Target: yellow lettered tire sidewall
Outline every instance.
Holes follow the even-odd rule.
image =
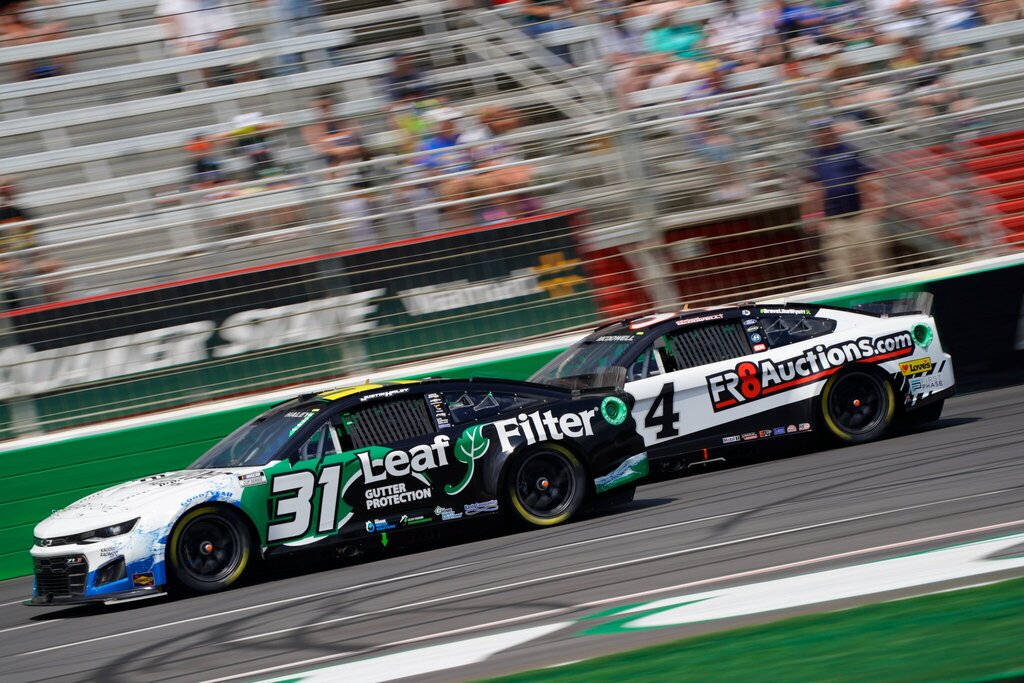
[[[175,575],[180,567],[177,549],[181,533],[190,521],[206,514],[224,516],[224,512],[216,506],[210,505],[199,505],[186,512],[176,523],[168,541],[167,552],[168,561],[174,569]],[[244,543],[240,560],[235,570],[223,580],[220,590],[229,587],[241,577],[249,563],[251,555],[251,543]],[[244,533],[242,538],[246,540],[248,534]]]
[[[517,494],[514,477],[506,477],[506,494],[513,508],[521,519],[531,525],[543,527],[558,525],[568,520],[580,506],[578,505],[572,506],[560,515],[549,518],[538,517],[527,511],[519,500]],[[554,451],[566,457],[577,472],[585,471],[577,457],[569,450],[557,444],[545,443],[537,445],[538,447]],[[585,476],[583,480],[585,486]]]
[[[820,395],[820,409],[823,420],[831,435],[848,442],[853,441],[853,436],[842,430],[832,419],[827,408],[831,390],[841,373],[837,373],[828,379]],[[895,411],[895,395],[891,383],[885,379],[876,376],[883,386],[884,391],[888,406],[884,420],[884,424],[888,426],[891,422]]]

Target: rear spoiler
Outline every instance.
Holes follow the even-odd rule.
[[[882,318],[912,315],[932,315],[934,296],[929,292],[910,292],[889,298],[865,301],[847,306],[816,305],[787,303],[786,307],[816,306],[820,308],[849,311],[876,316]]]

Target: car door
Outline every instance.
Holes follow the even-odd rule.
[[[709,399],[706,377],[718,368],[734,365],[738,358],[751,354],[751,344],[739,319],[684,325],[658,337],[642,352],[627,370],[626,389],[637,399],[632,413],[651,457],[677,455],[688,450],[703,448],[717,432],[716,427],[727,421],[717,416]]]
[[[350,477],[352,469],[342,457],[343,448],[336,417],[321,411],[311,434],[289,453],[287,458],[266,469],[267,502],[266,539],[268,546],[289,545],[301,545],[335,534],[340,525],[339,520],[349,511],[340,509],[340,485],[347,472]]]
[[[452,458],[452,430],[450,416],[439,394],[410,391],[340,411],[338,418],[339,426],[346,451],[343,457],[354,472],[351,479],[344,482],[341,494],[344,506],[352,511],[354,523],[366,532],[378,533],[411,523],[429,521],[432,509],[445,498],[444,487],[457,467]]]

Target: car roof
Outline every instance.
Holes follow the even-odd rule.
[[[685,325],[722,320],[729,320],[761,315],[765,313],[786,313],[814,315],[821,306],[806,304],[741,302],[733,304],[686,309],[674,312],[652,313],[621,320],[598,327],[586,337],[584,341],[593,341],[600,340],[604,337],[623,337],[623,339],[610,341],[623,341],[641,338],[649,333],[659,335],[671,330]]]
[[[332,402],[351,396],[356,396],[373,392],[378,390],[404,387],[415,384],[419,384],[421,380],[396,380],[392,381],[385,381],[372,383],[368,382],[358,385],[334,388],[321,392],[316,396],[324,400]]]
[[[483,390],[494,389],[530,391],[534,393],[545,393],[551,395],[572,393],[563,388],[526,381],[500,378],[474,377],[465,379],[431,378],[366,382],[362,384],[338,387],[315,393],[303,394],[286,400],[274,406],[273,410],[301,410],[312,406],[328,404],[336,405],[340,402],[359,404],[369,400],[389,397],[413,388],[424,392],[450,390],[454,387]]]

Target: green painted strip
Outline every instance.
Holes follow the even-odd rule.
[[[625,681],[706,680],[766,681],[965,680],[1005,680],[1020,674],[1024,665],[1024,578],[991,585],[782,620],[766,625],[729,630],[553,668],[542,669],[495,680],[513,683],[540,681],[555,683],[618,683]]]

